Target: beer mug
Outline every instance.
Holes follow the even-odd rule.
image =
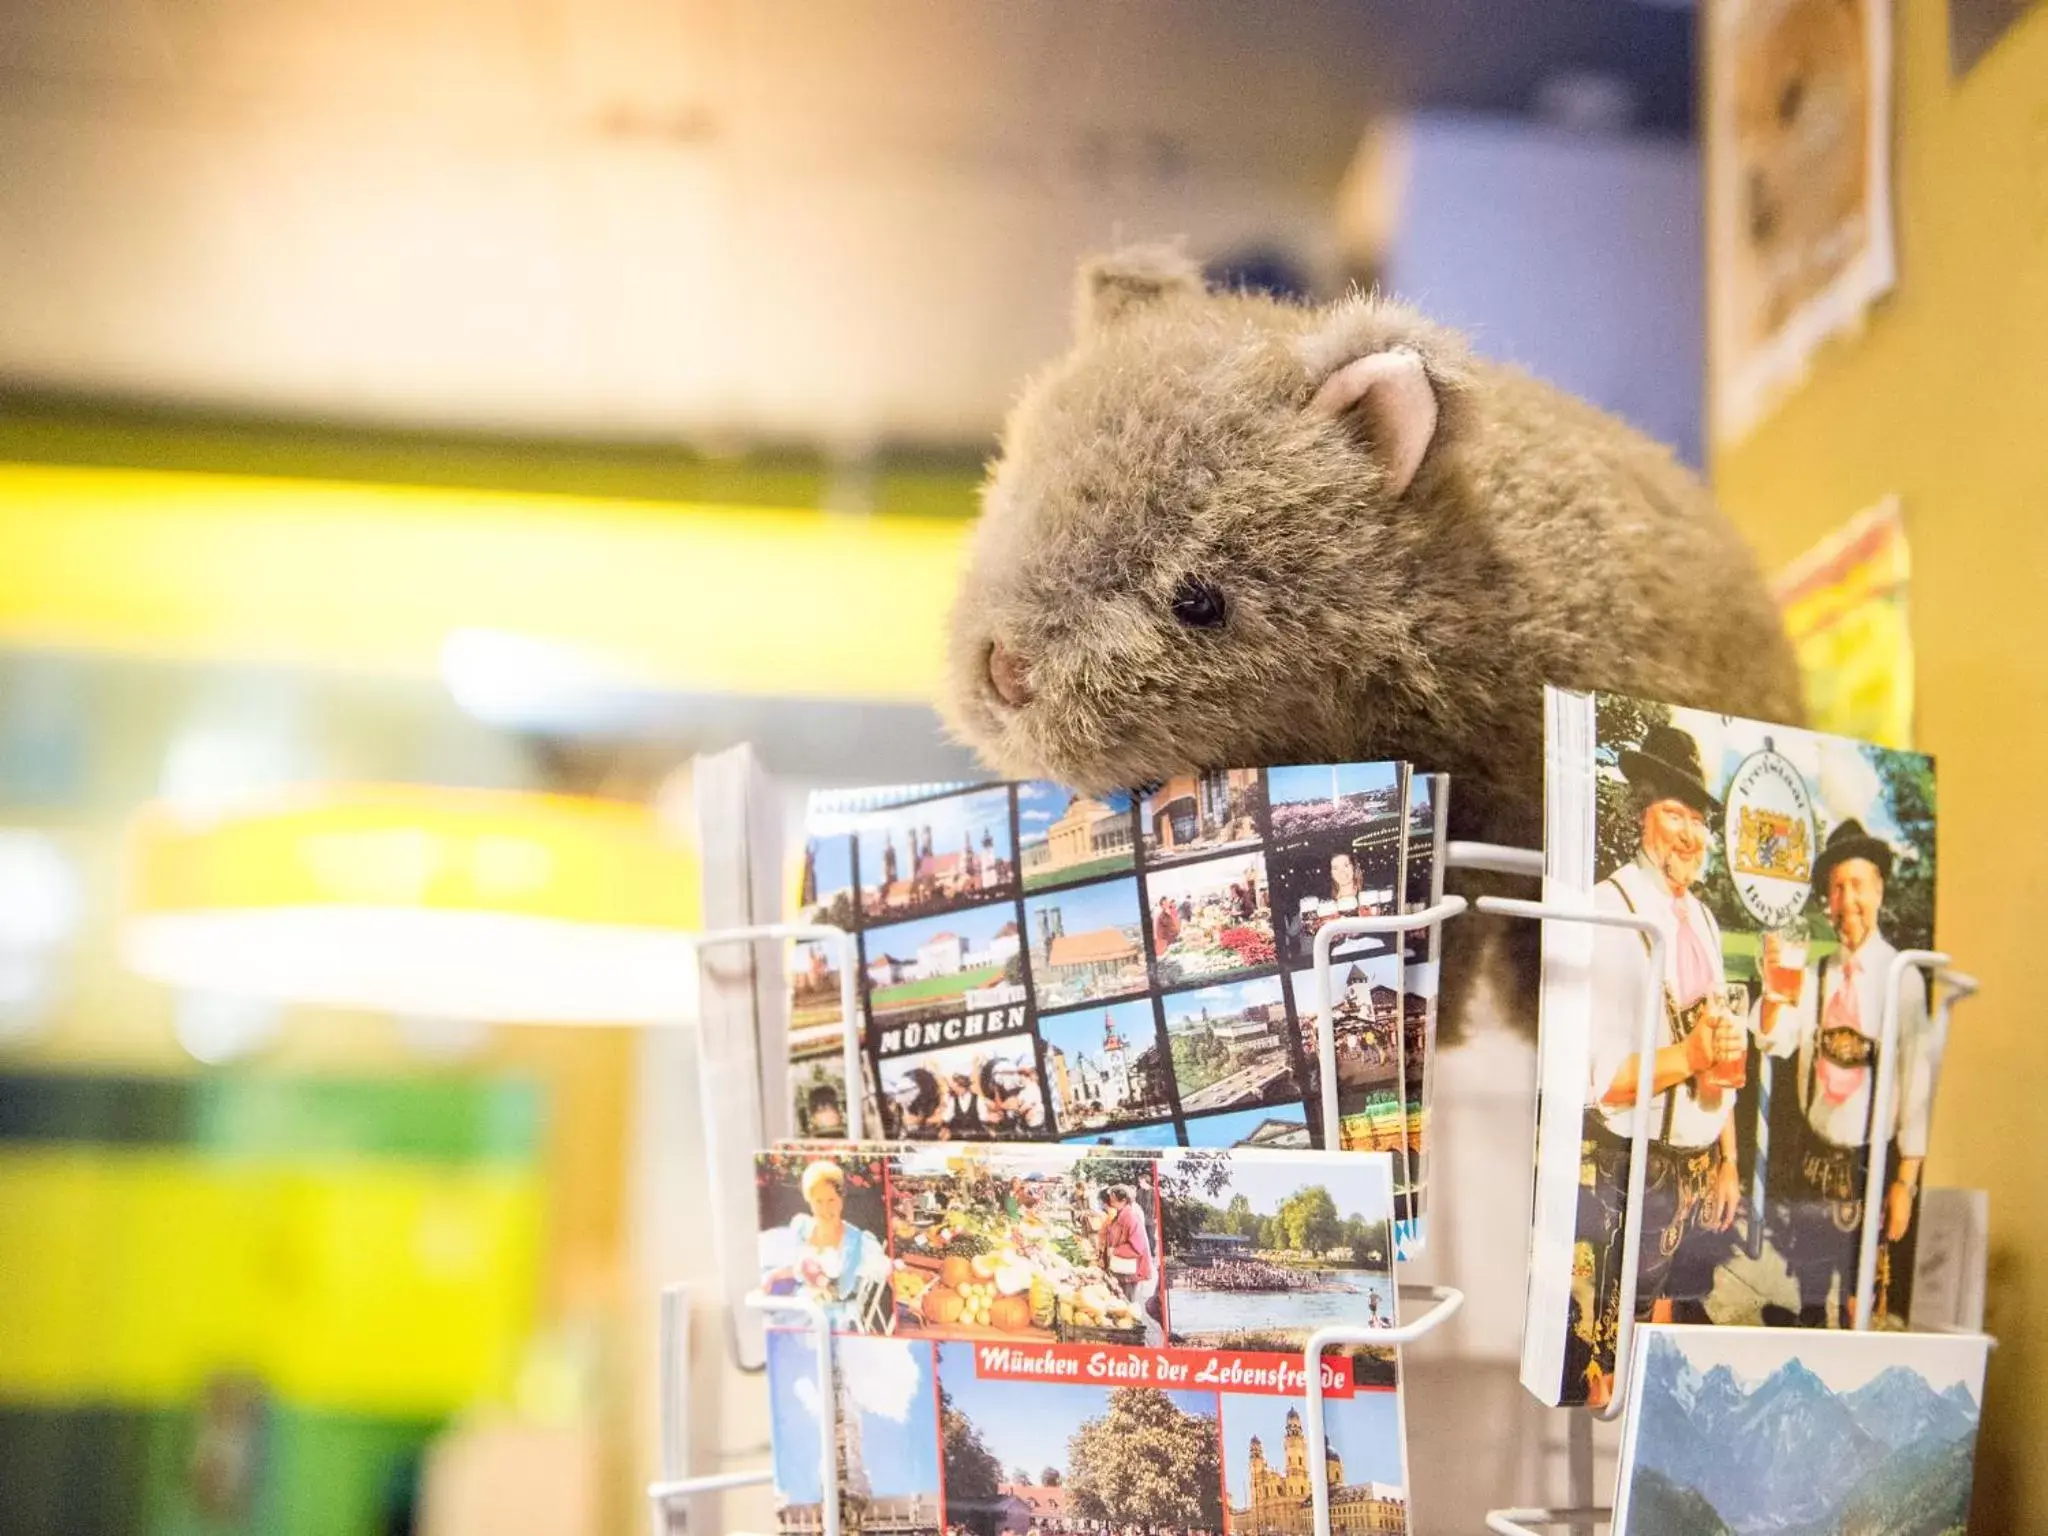
[[[1804,925],[1773,930],[1775,954],[1764,967],[1764,986],[1767,993],[1782,999],[1789,1005],[1797,1005],[1802,994],[1808,954],[1808,940]]]
[[[1726,1014],[1744,1033],[1744,1050],[1726,1061],[1717,1059],[1704,1076],[1705,1082],[1711,1086],[1724,1089],[1739,1090],[1746,1084],[1747,1052],[1746,1024],[1749,1006],[1748,988],[1740,983],[1731,983],[1725,987],[1723,996],[1719,1001]]]

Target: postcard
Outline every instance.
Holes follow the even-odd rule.
[[[1321,1143],[1312,959],[1315,933],[1337,918],[1391,915],[1441,889],[1441,780],[1389,763],[1220,770],[1178,777],[1142,793],[1088,797],[1042,782],[820,796],[803,868],[799,916],[858,935],[860,1030],[877,1135],[936,1141],[1039,1141],[1131,1147],[1182,1145],[1300,1149]],[[1337,946],[1340,1145],[1402,1152],[1396,1178],[1404,1252],[1419,1245],[1423,1106],[1435,987],[1432,936],[1352,935]],[[803,1135],[830,1135],[845,1119],[844,1070],[825,1044],[843,1009],[839,951],[807,942],[793,947],[791,989],[796,1125]],[[1404,1043],[1409,1082],[1398,1081]]]
[[[1707,227],[1714,432],[1722,442],[1739,441],[1806,371],[1809,359],[1825,339],[1858,325],[1868,307],[1894,285],[1895,269],[1891,207],[1892,11],[1890,0],[1733,0],[1706,10]]]
[[[1959,1532],[1967,1528],[1988,1341],[1982,1334],[1820,1333],[1803,1330],[1650,1325],[1638,1332],[1613,1523],[1617,1536],[1726,1532],[1736,1536],[1781,1536],[1790,1532]]]
[[[1637,1116],[1651,1120],[1636,1308],[1639,1321],[1852,1327],[1866,1214],[1877,1231],[1872,1307],[1879,1322],[1902,1327],[1910,1311],[1921,1180],[1947,1018],[1918,970],[1902,974],[1891,1062],[1881,1035],[1896,957],[1933,945],[1936,856],[1936,782],[1931,758],[1850,739],[1622,697],[1550,692],[1546,898],[1600,912],[1649,918],[1661,938],[1661,979],[1651,974],[1649,935],[1624,928],[1547,923],[1540,1023],[1538,1172],[1523,1382],[1551,1402],[1606,1402],[1620,1317],[1627,1188]],[[1662,982],[1654,1101],[1636,1105],[1643,988]],[[1890,1093],[1879,1103],[1880,1073],[1889,1066]],[[1876,1162],[1877,1206],[1864,1204]]]
[[[1392,1167],[1387,1155],[1052,1145],[815,1142],[762,1153],[757,1161],[763,1287],[773,1294],[814,1296],[839,1331],[833,1482],[848,1518],[907,1532],[1130,1529],[1141,1533],[1310,1530],[1305,1346],[1312,1331],[1332,1322],[1392,1330],[1396,1323]],[[1404,1430],[1395,1351],[1360,1344],[1330,1349],[1322,1358],[1332,1530],[1363,1535],[1408,1529]],[[768,1356],[781,1530],[816,1532],[826,1482],[814,1341],[801,1325],[771,1322]]]

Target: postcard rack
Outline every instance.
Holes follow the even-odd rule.
[[[1541,1527],[1589,1530],[1611,1518],[1594,1489],[1592,1420],[1619,1418],[1629,1395],[1650,1117],[1638,1115],[1634,1129],[1623,1233],[1622,1278],[1612,1394],[1605,1408],[1569,1411],[1568,1506],[1551,1508],[1510,1508],[1488,1512],[1485,1529],[1499,1536],[1536,1536]],[[703,1497],[771,1482],[770,1469],[689,1477],[680,1433],[687,1387],[685,1293],[675,1286],[664,1290],[659,1321],[661,1476],[647,1487],[654,1536],[672,1536],[672,1518]],[[1314,938],[1317,1015],[1316,1050],[1325,1145],[1340,1129],[1331,950],[1345,937],[1433,930],[1469,910],[1462,897],[1448,896],[1418,912],[1332,920]],[[1310,1466],[1321,1466],[1326,1453],[1322,1359],[1333,1346],[1366,1344],[1397,1349],[1434,1331],[1459,1311],[1465,1297],[1455,1287],[1399,1285],[1401,1299],[1430,1303],[1423,1315],[1392,1328],[1333,1325],[1315,1331],[1304,1348],[1307,1400],[1304,1425]],[[763,924],[705,932],[692,938],[697,948],[765,941],[808,941],[840,944],[848,1137],[863,1138],[865,1093],[855,989],[859,962],[856,935],[837,928],[798,924]],[[1638,1054],[1637,1101],[1653,1098],[1655,1041],[1662,1022],[1662,937],[1650,919],[1506,897],[1481,896],[1473,908],[1492,915],[1627,929],[1642,934],[1649,951]],[[1908,970],[1918,970],[1936,982],[1937,1017],[1945,1021],[1953,1004],[1977,993],[1976,979],[1951,969],[1946,952],[1910,949],[1895,956],[1888,981],[1873,1096],[1874,1124],[1889,1116],[1897,1089],[1898,992]],[[802,1317],[814,1335],[821,1388],[821,1488],[834,1488],[837,1391],[827,1390],[836,1368],[829,1321],[823,1309],[807,1299],[752,1293],[724,1307],[727,1347],[734,1364],[747,1371],[736,1344],[741,1312]],[[1868,1330],[1874,1301],[1885,1161],[1873,1157],[1866,1172],[1854,1328]],[[1544,863],[1539,850],[1455,840],[1447,843],[1446,868],[1541,878]],[[1403,1182],[1409,1174],[1406,1029],[1395,1030]],[[1313,1478],[1314,1536],[1330,1536],[1328,1489]],[[820,1536],[841,1536],[839,1499],[822,1499]],[[708,1134],[722,1108],[708,1099],[703,1106]]]

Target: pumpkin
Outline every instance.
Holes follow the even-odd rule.
[[[1022,1296],[1001,1296],[989,1305],[988,1318],[991,1326],[1002,1331],[1019,1331],[1029,1326],[1031,1321],[1031,1308],[1028,1299]]]
[[[933,1286],[924,1293],[922,1304],[924,1318],[929,1323],[944,1326],[949,1326],[958,1323],[964,1310],[964,1301],[957,1291],[944,1284]]]
[[[968,1258],[955,1255],[947,1257],[943,1262],[940,1277],[943,1284],[956,1290],[974,1280],[974,1272]]]

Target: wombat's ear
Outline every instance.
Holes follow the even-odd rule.
[[[1440,413],[1437,391],[1421,355],[1411,347],[1395,346],[1347,361],[1328,376],[1315,393],[1309,409],[1314,413],[1347,424],[1359,433],[1385,467],[1389,494],[1402,495],[1413,481],[1438,430]]]
[[[1097,333],[1133,311],[1153,305],[1173,295],[1199,294],[1203,287],[1200,269],[1175,245],[1133,246],[1084,262],[1079,272],[1076,326],[1084,338]]]

